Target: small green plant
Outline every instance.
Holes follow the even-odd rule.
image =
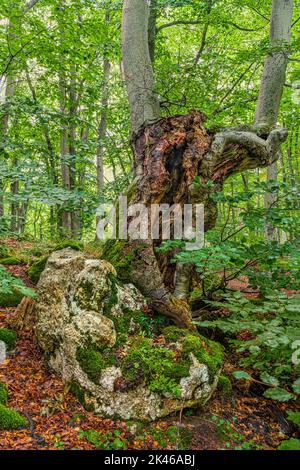
[[[5,328],[0,328],[0,340],[4,342],[6,345],[8,350],[13,350],[15,347],[17,335],[15,332],[15,331]]]
[[[48,416],[46,417],[52,416],[56,413],[65,411],[64,400],[65,399],[64,394],[60,393],[62,394],[58,394],[53,397],[49,399],[43,400],[42,401],[45,405],[42,407],[40,412],[41,416]]]
[[[5,307],[10,307],[18,305],[18,304],[24,296],[29,296],[35,298],[36,294],[33,290],[25,286],[23,282],[15,277],[7,271],[6,271],[4,267],[0,265],[0,306]]]
[[[208,328],[219,329],[229,336],[231,345],[240,356],[239,364],[243,367],[250,368],[256,372],[252,375],[242,370],[234,373],[236,379],[250,380],[257,381],[269,387],[264,393],[265,397],[282,402],[296,399],[300,392],[300,371],[298,357],[298,353],[300,342],[300,295],[287,296],[279,292],[272,292],[258,302],[245,298],[239,291],[233,294],[225,295],[226,302],[209,302],[212,306],[226,308],[230,312],[230,316],[211,321],[200,322],[199,326]]]
[[[217,433],[220,439],[225,442],[225,448],[229,449],[238,450],[257,450],[262,447],[258,445],[252,440],[250,440],[243,435],[236,431],[234,425],[236,421],[235,417],[232,418],[232,422],[228,420],[215,415],[211,417],[212,422],[215,424]]]
[[[64,450],[65,448],[65,444],[61,439],[61,435],[57,434],[55,437],[54,446],[57,450]]]
[[[300,412],[287,411],[287,420],[294,424],[294,426],[300,429]]]
[[[81,439],[87,439],[96,449],[107,450],[126,450],[128,446],[128,442],[126,438],[122,436],[121,431],[117,430],[111,431],[106,434],[92,430],[88,430],[84,431],[82,430],[79,435]]]

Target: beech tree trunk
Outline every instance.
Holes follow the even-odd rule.
[[[261,132],[268,133],[276,124],[278,117],[279,108],[284,85],[288,60],[288,48],[290,41],[293,4],[292,0],[273,0],[270,30],[270,49],[265,61],[263,74],[261,82],[259,97],[256,110],[255,123],[261,130]],[[267,181],[277,181],[277,163],[275,160],[267,169]],[[276,199],[276,194],[270,193],[265,193],[265,208],[268,209],[274,206]],[[276,239],[276,228],[271,224],[267,224],[266,229],[266,237],[270,240]]]
[[[160,118],[158,98],[156,92],[148,45],[149,6],[147,0],[124,0],[122,27],[122,47],[124,72],[131,112],[132,138],[135,178],[130,193],[131,202],[145,204],[149,206],[154,203],[180,204],[203,203],[205,208],[205,230],[213,228],[217,217],[217,207],[210,197],[212,193],[221,190],[226,179],[235,173],[260,167],[267,167],[277,159],[281,143],[287,138],[287,130],[274,127],[277,118],[284,81],[286,66],[282,51],[270,52],[265,63],[254,126],[243,126],[227,129],[215,135],[205,128],[205,116],[199,111],[193,111],[185,115]],[[190,266],[170,264],[170,258],[174,253],[164,256],[156,254],[155,247],[160,244],[161,240],[129,240],[117,249],[120,260],[124,259],[131,253],[130,270],[130,279],[150,300],[153,309],[173,319],[176,324],[182,327],[193,328],[191,312],[187,300],[192,278]],[[291,24],[292,0],[274,0],[271,27],[271,36],[285,35],[285,41],[288,42],[287,32]],[[106,248],[111,249],[114,242],[110,241]],[[195,184],[196,175],[202,184]]]

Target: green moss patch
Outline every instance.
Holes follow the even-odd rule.
[[[137,337],[130,342],[127,350],[127,354],[121,365],[122,373],[123,377],[133,386],[140,382],[145,381],[148,385],[150,390],[154,392],[164,392],[169,393],[174,396],[180,396],[180,391],[179,382],[174,377],[174,365],[175,353],[171,350],[162,346],[155,346],[150,338]],[[188,368],[183,368],[181,372],[184,376],[188,376]]]
[[[8,390],[5,384],[1,383],[0,384],[0,404],[5,406],[8,400]]]
[[[21,301],[24,296],[24,295],[19,289],[15,288],[16,289],[12,289],[12,291],[8,293],[0,292],[0,306],[3,307],[13,307],[18,305]]]
[[[33,262],[29,268],[28,271],[28,275],[32,282],[36,283],[39,281],[41,273],[44,271],[48,258],[48,256],[44,256],[39,259]]]
[[[7,257],[0,259],[0,264],[5,265],[18,265],[23,263],[23,260],[20,258],[14,256],[11,256]]]
[[[27,420],[16,411],[12,409],[8,408],[2,404],[0,404],[0,430],[12,430],[21,428],[26,426],[27,424]]]
[[[207,365],[209,374],[211,380],[213,380],[216,374],[217,374],[221,367],[223,359],[223,350],[222,346],[218,343],[214,342],[203,337],[196,333],[189,332],[185,337],[182,343],[182,354],[183,358],[188,359],[191,352],[200,363]]]
[[[61,250],[65,248],[71,248],[77,251],[83,251],[83,244],[78,241],[74,240],[64,240],[60,242],[53,248],[52,252]]]
[[[221,367],[223,356],[223,351],[221,346],[195,333],[174,327],[168,327],[163,330],[163,334],[166,334],[167,343],[158,343],[149,338],[141,337],[136,337],[130,340],[125,350],[126,355],[121,364],[122,374],[124,378],[128,383],[128,388],[132,388],[138,384],[143,382],[148,385],[149,389],[154,392],[158,392],[167,393],[176,397],[180,397],[180,380],[189,375],[189,370],[191,365],[190,354],[192,352],[199,362],[207,365],[210,377],[212,381]]]
[[[102,371],[106,366],[105,362],[101,354],[95,350],[91,349],[78,348],[76,354],[76,358],[82,369],[87,375],[90,380],[96,383],[99,381]]]
[[[229,378],[221,374],[218,380],[217,389],[222,397],[227,398],[231,397],[233,392],[232,388],[232,384]]]
[[[132,270],[132,264],[136,257],[138,253],[145,249],[146,245],[142,243],[138,244],[131,244],[126,240],[115,240],[111,239],[106,242],[103,248],[103,251],[101,255],[102,258],[110,262],[115,268],[117,272],[119,278],[122,282],[127,283],[131,281],[130,274]]]
[[[0,328],[0,340],[2,340],[6,345],[9,351],[15,348],[16,340],[17,336],[15,332],[12,330],[4,328]]]

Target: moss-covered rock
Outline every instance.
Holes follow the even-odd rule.
[[[83,251],[83,247],[84,248],[82,243],[76,240],[62,240],[64,241],[60,241],[53,249],[52,252],[58,251],[67,248],[71,248],[74,250],[79,251]]]
[[[13,350],[15,347],[17,335],[15,331],[8,329],[4,328],[0,328],[0,340],[4,342],[6,345],[8,350]]]
[[[218,343],[214,342],[195,333],[189,333],[185,337],[182,343],[182,354],[183,358],[189,358],[191,353],[195,356],[199,363],[207,365],[210,379],[211,383],[214,380],[216,375],[221,368],[223,360],[223,347]]]
[[[87,375],[90,380],[96,383],[99,382],[101,375],[102,370],[107,366],[101,354],[95,350],[91,349],[77,348],[76,358],[82,369]]]
[[[26,426],[27,424],[27,420],[16,411],[12,409],[8,408],[2,404],[0,404],[0,430],[13,430],[21,428]]]
[[[8,390],[5,384],[4,384],[0,382],[0,404],[5,406],[8,400]]]
[[[196,333],[174,327],[166,327],[163,331],[149,314],[145,300],[133,285],[121,282],[116,276],[115,268],[106,260],[89,259],[86,254],[68,248],[51,254],[39,282],[39,298],[35,310],[36,320],[35,331],[40,345],[47,354],[49,365],[61,375],[64,383],[69,384],[84,405],[103,415],[125,419],[152,420],[162,417],[186,407],[200,406],[206,403],[216,387],[222,361],[222,347]]]
[[[28,270],[28,275],[32,282],[36,283],[37,284],[40,278],[41,273],[42,273],[45,268],[48,258],[48,256],[43,256],[37,260],[32,263]]]
[[[232,384],[229,378],[223,375],[220,375],[218,382],[217,389],[222,398],[227,398],[231,397],[233,393]]]

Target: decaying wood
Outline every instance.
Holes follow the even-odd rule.
[[[217,206],[212,197],[213,193],[221,190],[226,179],[234,173],[257,167],[265,167],[278,158],[279,145],[287,138],[287,132],[283,129],[275,129],[266,137],[258,135],[255,128],[230,129],[214,134],[204,127],[205,117],[201,112],[193,111],[188,114],[161,119],[144,126],[133,136],[133,145],[135,161],[135,188],[130,203],[141,203],[149,206],[154,203],[161,204],[204,204],[205,210],[204,219],[205,231],[215,226],[217,214]],[[152,307],[158,312],[170,317],[177,325],[192,328],[192,318],[187,299],[192,271],[192,267],[178,263],[177,268],[170,262],[174,254],[174,250],[167,254],[157,253],[155,249],[162,241],[149,240],[130,240],[126,246],[126,253],[130,250],[138,254],[131,260],[131,280],[150,300]],[[132,222],[131,216],[128,223]]]
[[[24,297],[17,307],[12,315],[8,318],[8,322],[9,326],[15,330],[28,329],[33,329],[35,322],[35,300],[30,297]]]

